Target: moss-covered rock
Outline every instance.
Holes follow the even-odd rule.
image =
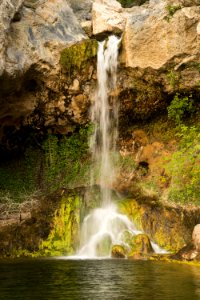
[[[53,222],[51,231],[46,241],[42,241],[40,246],[40,250],[42,254],[54,256],[59,255],[68,255],[74,253],[77,248],[79,244],[80,219],[80,197],[77,195],[72,195],[68,196],[64,196],[61,200],[60,207],[56,210]]]
[[[144,199],[138,200],[129,199],[122,201],[119,205],[120,212],[128,216],[135,224],[138,229],[144,231],[154,241],[160,246],[164,248],[169,251],[176,252],[189,242],[190,242],[193,228],[199,221],[199,208],[193,209],[187,209],[179,207],[175,207],[165,206],[151,199]]]
[[[115,245],[112,247],[111,256],[114,258],[125,258],[126,256],[126,252],[125,248],[121,245]]]
[[[131,249],[130,254],[129,252],[129,257],[133,257],[131,258],[137,257],[141,255],[148,255],[153,253],[154,251],[151,244],[149,237],[145,234],[140,234],[133,237],[130,243]]]
[[[96,185],[94,189],[80,188],[69,190],[63,188],[43,198],[42,196],[37,206],[31,209],[31,202],[29,213],[25,219],[20,218],[20,214],[16,214],[15,219],[10,219],[2,225],[0,221],[0,257],[12,257],[29,256],[33,257],[38,256],[52,256],[69,255],[76,252],[79,246],[80,239],[79,238],[80,225],[84,218],[89,212],[92,209],[99,206],[98,188]]]
[[[71,72],[74,70],[79,70],[85,67],[92,58],[96,57],[97,53],[98,44],[96,40],[92,39],[88,39],[75,44],[70,47],[66,48],[61,52],[60,63],[61,65],[66,71]]]

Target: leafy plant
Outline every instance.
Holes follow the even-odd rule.
[[[167,173],[171,178],[171,185],[169,193],[169,199],[176,202],[183,203],[187,203],[200,204],[200,128],[194,127],[195,126],[189,127],[183,125],[179,127],[179,131],[176,135],[180,138],[180,142],[178,150],[173,154],[171,159],[165,166]]]
[[[3,163],[0,167],[0,202],[5,203],[5,195],[9,195],[10,202],[22,202],[27,199],[28,195],[32,194],[36,191],[53,191],[62,186],[69,187],[86,182],[89,176],[85,174],[89,174],[90,158],[88,152],[88,137],[92,130],[92,126],[85,126],[70,136],[60,137],[53,135],[48,135],[42,143],[42,149],[32,146],[27,148],[24,154],[14,160]]]
[[[87,126],[84,128],[82,128],[77,132],[73,134],[69,137],[63,137],[60,139],[56,136],[51,135],[47,137],[43,145],[45,159],[44,176],[44,181],[46,181],[48,188],[55,189],[63,185],[66,186],[72,185],[81,180],[84,176],[85,172],[89,171],[88,145],[88,136],[91,132],[91,126]]]
[[[188,96],[180,97],[180,94],[178,93],[177,92],[168,108],[167,107],[168,113],[168,115],[169,119],[173,120],[178,125],[180,125],[186,115],[187,114],[191,114],[195,112],[194,101],[192,98],[192,95]]]

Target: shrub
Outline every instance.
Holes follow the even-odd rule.
[[[180,138],[180,142],[178,150],[172,155],[172,159],[165,165],[166,172],[171,178],[171,184],[169,194],[169,199],[173,201],[183,203],[187,203],[200,204],[200,128],[194,127],[195,126],[189,127],[182,125],[179,129],[178,137]]]
[[[194,100],[192,99],[192,95],[188,96],[180,97],[180,94],[178,93],[177,92],[167,109],[168,111],[168,118],[172,120],[178,125],[182,123],[184,118],[187,114],[190,114],[195,112],[194,104]]]

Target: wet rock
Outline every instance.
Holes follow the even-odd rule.
[[[137,195],[138,199],[137,201],[132,199],[123,200],[119,206],[120,212],[126,215],[134,222],[138,229],[143,231],[153,240],[161,247],[167,250],[175,252],[179,251],[182,248],[191,241],[192,232],[195,224],[199,223],[200,219],[200,211],[198,207],[194,209],[185,208],[161,205],[155,197],[152,197],[141,195],[141,191],[137,191]]]
[[[132,258],[137,258],[140,256],[149,255],[147,254],[152,254],[154,251],[151,245],[151,243],[149,237],[145,234],[141,234],[134,236],[131,240],[129,246],[130,244],[131,250],[129,254],[129,257]]]
[[[111,256],[114,258],[124,258],[126,257],[126,253],[125,248],[121,245],[115,245],[112,247]]]

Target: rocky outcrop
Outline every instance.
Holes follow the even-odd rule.
[[[84,217],[88,214],[90,210],[97,206],[99,201],[99,188],[95,186],[92,192],[91,189],[83,188],[79,188],[71,190],[64,189],[59,189],[55,192],[49,195],[45,196],[38,195],[34,203],[30,200],[25,203],[26,205],[21,206],[19,211],[9,215],[10,207],[4,208],[0,205],[0,257],[38,256],[70,255],[74,253],[78,250],[80,243],[80,226],[83,221]],[[2,215],[2,209],[7,210],[7,214]],[[104,247],[108,244],[108,240],[104,239]]]
[[[118,1],[102,1],[98,0],[93,5],[93,34],[98,35],[108,32],[117,33],[122,32],[122,40],[120,60],[120,69],[117,93],[121,103],[121,109],[122,119],[126,119],[129,124],[137,119],[146,119],[157,112],[165,109],[168,102],[172,99],[176,92],[190,94],[194,94],[196,98],[200,97],[198,87],[200,79],[200,74],[198,66],[200,59],[199,50],[200,44],[199,33],[200,9],[198,5],[198,1],[194,2],[190,1],[175,2],[170,0],[160,1],[153,0],[140,6],[135,6],[131,8],[120,8]],[[111,14],[114,18],[109,18]]]
[[[200,77],[199,66],[199,9],[198,2],[185,1],[173,3],[169,0],[161,1],[152,0],[140,6],[134,6],[130,8],[122,8],[120,3],[116,1],[101,0],[67,1],[60,0],[55,2],[51,0],[40,1],[32,0],[8,2],[4,0],[1,5],[4,12],[1,16],[1,48],[0,55],[1,65],[0,119],[2,126],[0,132],[0,138],[6,148],[11,148],[9,140],[21,126],[27,126],[43,132],[47,131],[60,134],[67,134],[75,129],[77,125],[86,123],[89,109],[93,96],[96,84],[96,58],[97,44],[91,42],[92,46],[86,47],[80,41],[87,39],[87,35],[102,36],[113,33],[122,34],[122,38],[117,90],[110,93],[118,96],[120,103],[120,127],[123,128],[139,119],[145,119],[166,108],[167,104],[177,92],[191,94],[198,98]],[[83,56],[87,57],[87,67],[84,61],[78,72],[68,72],[67,68],[71,65],[70,61],[73,57],[74,61],[82,60]],[[76,57],[69,56],[69,61],[63,64],[62,50],[72,46],[71,54],[77,44]],[[94,48],[89,52],[92,57],[88,58],[88,48]],[[93,33],[91,33],[91,21],[93,26]]]
[[[37,131],[42,131],[49,130],[54,133],[65,134],[74,130],[77,124],[87,123],[88,104],[92,92],[90,87],[95,79],[91,79],[95,72],[94,66],[97,45],[90,47],[89,43],[83,44],[87,37],[69,5],[64,0],[54,1],[28,1],[14,2],[3,1],[2,6],[2,13],[4,5],[6,8],[1,15],[0,23],[3,30],[1,31],[0,72],[1,91],[0,92],[0,120],[1,124],[0,133],[0,139],[6,149],[11,149],[10,140],[14,140],[13,136],[17,135],[18,130],[23,126],[27,126],[33,128]],[[72,47],[75,43],[80,51],[76,51],[77,57],[74,57],[74,61],[81,60],[88,60],[87,69],[85,64],[79,67],[79,75],[72,74],[72,70],[67,69],[70,63],[61,63],[61,51],[67,47]],[[89,67],[90,53],[91,57],[90,65]],[[73,57],[69,57],[69,62],[72,58]],[[87,59],[83,59],[85,55]]]

